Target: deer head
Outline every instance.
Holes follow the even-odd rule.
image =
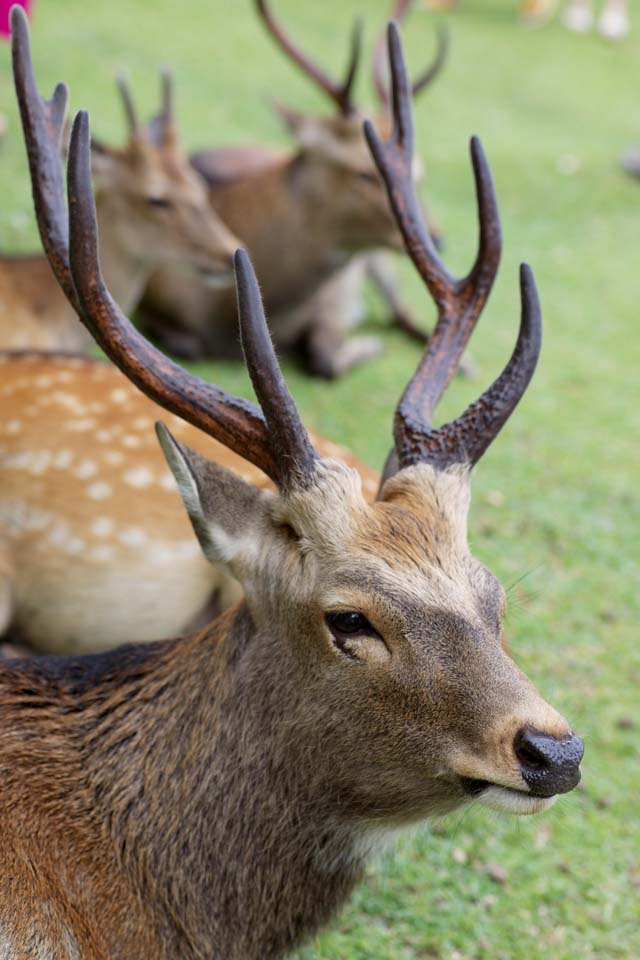
[[[322,759],[323,774],[343,815],[363,821],[405,822],[454,808],[472,797],[492,807],[516,813],[538,812],[578,783],[582,744],[563,718],[545,702],[509,656],[502,632],[506,594],[492,573],[471,554],[466,540],[471,471],[520,401],[537,364],[542,323],[534,279],[528,267],[521,268],[522,317],[516,347],[501,376],[455,421],[435,429],[430,418],[481,312],[497,271],[500,248],[499,220],[490,172],[479,141],[471,143],[480,218],[480,245],[476,262],[466,278],[452,278],[438,257],[421,218],[412,175],[412,123],[410,93],[397,30],[389,26],[394,122],[391,138],[383,143],[370,123],[365,130],[409,252],[438,306],[438,324],[425,354],[396,411],[394,447],[377,501],[366,502],[358,474],[339,460],[320,457],[304,427],[278,367],[266,325],[257,285],[247,254],[238,250],[235,260],[242,345],[259,407],[206,383],[172,363],[137,332],[109,296],[100,273],[90,170],[88,117],[78,113],[71,138],[68,175],[70,234],[68,251],[60,228],[56,234],[57,261],[67,266],[82,319],[117,366],[152,399],[242,455],[270,477],[278,491],[260,490],[175,440],[164,426],[158,426],[159,438],[203,550],[211,562],[229,571],[243,586],[252,636],[249,659],[260,675],[261,695],[287,703],[287,730],[308,753]],[[42,231],[54,223],[63,200],[36,188],[36,211]],[[38,181],[37,154],[47,157],[37,129],[27,129]]]
[[[334,215],[341,218],[347,233],[351,233],[350,244],[355,250],[378,245],[402,246],[396,225],[390,216],[379,175],[362,135],[362,114],[355,103],[353,95],[361,54],[362,22],[356,21],[351,33],[350,53],[344,78],[341,82],[335,81],[291,40],[274,17],[266,0],[256,0],[259,15],[280,48],[331,101],[335,111],[333,115],[320,117],[303,113],[277,102],[272,105],[298,144],[314,176],[319,201],[326,207],[328,197],[340,197],[340,203],[331,204]],[[390,124],[389,97],[380,62],[380,45],[378,43],[374,60],[374,81],[380,108],[375,123],[381,132],[387,132]],[[448,41],[446,33],[441,32],[437,51],[433,62],[415,82],[413,88],[416,95],[426,89],[439,73],[445,61]],[[393,9],[392,16],[404,18],[412,0],[398,0]],[[439,240],[439,231],[429,218],[429,228],[434,239]],[[415,169],[417,179],[422,175],[417,163]]]

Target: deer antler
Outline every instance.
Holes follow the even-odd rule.
[[[280,487],[284,489],[309,481],[317,457],[282,377],[268,331],[257,284],[248,255],[243,251],[237,251],[235,261],[241,337],[248,369],[264,414],[253,404],[204,381],[169,360],[137,331],[111,298],[102,278],[99,264],[95,207],[91,184],[89,123],[87,114],[81,110],[75,118],[69,149],[68,178],[71,271],[81,306],[83,322],[108,355],[133,383],[157,403],[196,426],[263,470]]]
[[[449,47],[449,32],[445,24],[440,24],[437,33],[437,43],[436,52],[432,61],[429,65],[412,83],[412,94],[414,98],[427,88],[434,81],[441,71],[448,57]],[[380,104],[384,107],[390,107],[390,96],[386,73],[386,46],[385,37],[383,33],[378,39],[375,47],[373,61],[373,82]],[[397,0],[390,15],[391,19],[399,23],[403,21],[411,5],[412,0]]]
[[[289,38],[282,27],[276,20],[268,7],[267,0],[256,0],[257,10],[269,32],[287,56],[296,63],[311,80],[333,100],[343,115],[350,115],[355,109],[352,99],[353,88],[361,53],[362,25],[361,20],[356,20],[352,29],[350,47],[350,55],[344,80],[340,83],[336,82],[321,68],[317,65],[296,45]]]
[[[62,83],[57,84],[49,101],[40,96],[35,80],[30,53],[28,21],[22,7],[14,6],[11,13],[12,62],[15,86],[24,134],[39,230],[43,246],[55,275],[65,294],[75,309],[79,309],[68,261],[68,223],[63,186],[62,141],[68,96],[67,87]]]
[[[127,122],[129,136],[133,138],[140,134],[140,128],[132,93],[128,82],[126,78],[123,74],[118,74],[116,78],[116,83],[123,105]]]
[[[236,258],[237,280],[241,334],[251,378],[266,415],[256,405],[205,382],[170,361],[135,329],[113,300],[104,284],[99,265],[96,215],[91,183],[89,122],[86,113],[78,113],[73,125],[68,162],[69,214],[65,208],[61,161],[58,147],[67,90],[60,84],[50,103],[41,99],[35,84],[29,49],[27,20],[21,8],[13,8],[11,20],[15,79],[24,126],[38,223],[47,255],[67,296],[87,328],[117,366],[151,399],[199,428],[263,470],[283,490],[309,480],[317,457],[282,378],[268,333],[256,283],[248,257],[240,253]]]
[[[480,223],[480,243],[475,263],[468,275],[461,279],[451,276],[436,252],[423,221],[412,178],[413,126],[410,89],[397,25],[389,23],[388,44],[391,74],[394,128],[388,141],[382,142],[369,120],[365,124],[365,134],[377,166],[385,182],[393,210],[409,254],[437,305],[438,320],[424,355],[397,408],[394,422],[395,456],[388,465],[388,471],[420,462],[429,462],[441,470],[454,463],[476,463],[500,430],[521,398],[535,368],[540,349],[541,327],[540,309],[532,273],[526,265],[521,268],[522,319],[516,347],[504,371],[491,387],[455,421],[436,429],[430,423],[435,407],[450,381],[491,290],[498,268],[501,251],[501,237],[498,211],[490,171],[479,140],[472,138],[471,148]]]

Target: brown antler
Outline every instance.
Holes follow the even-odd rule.
[[[316,455],[285,385],[270,340],[255,278],[248,256],[239,252],[236,256],[236,273],[241,336],[249,372],[265,415],[254,405],[194,376],[169,360],[139,333],[114,302],[104,284],[99,265],[95,208],[91,184],[89,120],[85,111],[75,117],[69,150],[68,183],[71,270],[81,307],[84,323],[108,355],[133,383],[157,403],[201,429],[259,467],[283,489],[308,481],[313,471]]]
[[[174,97],[174,84],[172,71],[167,67],[161,70],[160,78],[161,82],[161,104],[160,109],[151,119],[146,128],[147,135],[155,145],[160,146],[175,143],[178,137],[174,121],[173,103]]]
[[[116,78],[116,83],[123,105],[127,122],[129,137],[134,138],[139,135],[140,128],[132,93],[127,80],[123,74],[118,74]]]
[[[390,140],[382,142],[369,120],[365,124],[365,134],[379,170],[385,181],[393,210],[409,254],[437,305],[438,321],[426,351],[397,408],[394,422],[395,456],[388,465],[387,474],[395,468],[426,461],[441,469],[458,462],[475,463],[493,440],[521,398],[535,368],[540,346],[541,326],[540,311],[533,276],[528,267],[523,267],[521,276],[522,320],[516,348],[504,371],[491,387],[454,422],[434,430],[431,420],[435,407],[451,379],[492,287],[500,260],[501,234],[495,195],[489,168],[479,141],[474,137],[471,142],[471,153],[476,185],[480,226],[479,250],[473,268],[465,278],[458,279],[451,276],[438,256],[423,222],[412,176],[413,126],[410,90],[398,28],[390,22],[388,32],[394,125]]]
[[[356,20],[352,29],[349,58],[345,78],[342,83],[337,83],[321,68],[317,65],[290,40],[281,25],[276,21],[267,4],[267,0],[256,0],[257,10],[268,30],[285,54],[298,65],[307,76],[334,101],[343,115],[348,115],[354,112],[355,108],[352,98],[353,88],[361,53],[362,25],[361,20]]]
[[[68,261],[68,221],[63,188],[62,141],[68,94],[66,86],[62,83],[57,84],[50,101],[41,97],[36,84],[31,60],[28,21],[22,7],[14,6],[11,11],[11,38],[14,81],[24,134],[38,225],[43,246],[55,275],[65,294],[75,309],[79,309]]]
[[[50,102],[42,100],[35,84],[29,49],[28,25],[22,9],[12,9],[12,40],[15,80],[22,115],[38,222],[45,250],[67,296],[87,328],[119,368],[154,401],[198,427],[259,467],[283,489],[310,479],[316,456],[284,383],[270,342],[255,280],[247,257],[237,257],[237,279],[241,333],[252,381],[265,410],[266,419],[256,405],[205,382],[170,361],[134,328],[112,299],[103,282],[99,266],[96,216],[91,182],[89,121],[85,112],[75,118],[69,149],[69,214],[65,207],[59,141],[67,90],[60,84]]]
[[[441,71],[448,57],[449,47],[449,32],[445,24],[440,24],[437,33],[437,43],[436,52],[431,63],[412,83],[412,94],[414,98],[427,88],[434,81]],[[374,87],[381,105],[387,109],[390,105],[390,97],[386,71],[387,58],[386,53],[386,37],[384,33],[378,38],[375,46],[372,72]],[[399,23],[403,21],[411,5],[412,0],[397,0],[390,15],[392,19]]]

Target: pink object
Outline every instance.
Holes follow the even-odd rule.
[[[7,38],[10,36],[9,13],[13,5],[17,5],[21,6],[29,16],[32,5],[32,0],[0,0],[0,36]]]

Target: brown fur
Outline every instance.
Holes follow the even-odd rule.
[[[97,957],[218,958],[248,960],[282,957],[331,917],[348,895],[380,837],[396,828],[466,802],[459,776],[483,776],[520,792],[522,782],[512,746],[514,733],[525,723],[559,736],[567,732],[566,722],[542,700],[504,652],[499,641],[503,593],[490,573],[468,554],[464,531],[469,478],[464,470],[437,474],[428,466],[410,468],[391,480],[380,503],[366,503],[356,472],[335,461],[320,461],[313,487],[284,497],[258,489],[185,449],[199,488],[200,536],[206,551],[242,581],[248,599],[196,636],[75,661],[32,661],[0,666],[0,849],[17,867],[11,888],[0,887],[0,929],[7,958],[22,958],[29,931],[36,930],[42,950],[63,957]],[[363,610],[379,634],[338,646],[325,623],[325,612],[341,608]],[[383,555],[371,547],[371,536],[377,545],[396,543]]]
[[[155,143],[149,135],[137,132],[121,150],[96,144],[93,153],[93,167],[96,186],[96,204],[100,230],[101,262],[112,294],[126,312],[135,309],[151,273],[160,263],[173,262],[190,265],[194,270],[218,276],[220,282],[231,283],[231,256],[238,243],[209,205],[205,188],[191,167],[181,147],[175,127],[162,142]],[[63,295],[44,255],[28,257],[0,256],[0,349],[39,349],[88,351],[92,341]],[[167,200],[166,207],[155,207],[149,200]]]
[[[153,431],[153,423],[161,418],[182,441],[260,487],[271,485],[263,473],[196,429],[151,403],[114,367],[98,361],[63,357],[4,355],[0,360],[0,635],[12,630],[22,642],[41,652],[70,654],[99,651],[131,639],[151,640],[174,635],[203,622],[214,594],[222,608],[239,596],[238,586],[219,570],[210,566],[200,552]],[[316,444],[326,455],[343,457],[362,471],[369,497],[375,496],[379,477],[337,444],[315,437]]]
[[[358,255],[377,248],[401,249],[400,238],[388,206],[385,191],[366,146],[361,129],[361,116],[314,118],[286,110],[283,115],[300,144],[299,151],[284,156],[265,147],[229,149],[237,165],[235,178],[229,174],[230,161],[223,148],[195,162],[211,180],[210,198],[215,211],[244,242],[261,279],[262,291],[274,339],[279,347],[300,350],[312,372],[332,378],[380,350],[379,343],[370,337],[345,339],[350,326],[358,319],[363,271]],[[143,321],[171,347],[187,355],[238,356],[237,315],[233,291],[210,291],[184,273],[163,267],[152,280],[143,303]],[[342,278],[354,266],[355,276]]]

